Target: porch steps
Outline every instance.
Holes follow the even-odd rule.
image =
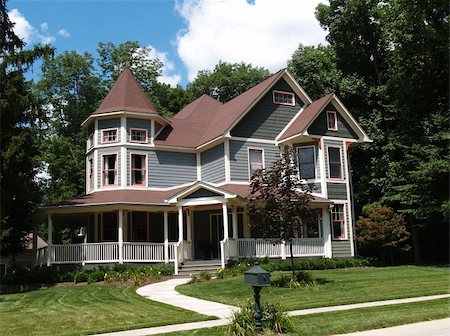
[[[216,271],[221,268],[221,261],[219,260],[197,260],[193,261],[185,261],[184,263],[179,270],[179,276],[184,276],[195,275],[199,274],[204,271],[206,271],[212,273],[218,272]]]

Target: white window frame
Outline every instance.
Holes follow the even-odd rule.
[[[113,187],[117,187],[118,185],[118,177],[119,173],[118,160],[118,153],[105,153],[101,155],[101,159],[102,169],[101,173],[102,183],[102,187],[107,187],[105,188]],[[114,184],[105,184],[105,161],[104,161],[106,156],[112,156],[110,155],[115,155],[116,159],[115,160],[115,173]]]
[[[92,157],[88,157],[88,190],[91,191],[94,189],[95,189],[94,178],[95,173],[94,166],[94,157],[90,156]]]
[[[148,133],[147,129],[135,128],[130,128],[130,142],[133,143],[148,143]],[[133,131],[138,131],[145,132],[145,139],[143,140],[134,140],[132,139],[132,135]]]
[[[260,169],[264,170],[265,168],[265,157],[264,148],[252,147],[247,147],[247,153],[248,163],[247,168],[248,166],[249,181],[250,181],[253,174],[251,172],[251,166],[250,155],[250,151],[254,150],[255,151],[261,151],[262,163],[262,168]]]
[[[118,141],[119,135],[118,128],[111,128],[107,129],[102,129],[101,136],[101,143],[117,143]],[[111,131],[115,131],[116,133],[116,140],[110,141],[105,141],[104,138],[104,134],[105,132],[109,132]]]
[[[89,133],[91,134],[88,134],[87,144],[88,144],[87,148],[88,150],[92,148],[94,145],[94,133]]]
[[[276,104],[292,106],[295,106],[295,94],[291,92],[287,92],[283,91],[273,90],[273,103]],[[285,102],[281,102],[276,100],[276,97],[278,94],[283,95],[287,95],[292,97],[292,101],[291,103]]]
[[[338,131],[337,118],[337,113],[334,111],[327,111],[326,114],[327,118],[326,123],[327,121],[327,129],[333,131]],[[333,115],[334,119],[334,123],[333,127],[330,127],[330,115]]]
[[[327,146],[326,151],[327,149],[328,165],[328,176],[330,180],[343,180],[343,163],[344,165],[342,154],[342,148],[339,146]],[[330,157],[329,148],[335,148],[339,150],[340,166],[340,177],[332,177],[331,174],[331,168],[330,163],[331,165]]]
[[[333,207],[330,212],[331,234],[332,232],[331,239],[335,241],[348,240],[347,224],[346,211],[346,204],[344,203],[335,203]],[[335,237],[334,230],[334,221],[333,214],[337,206],[342,206],[342,217],[343,217],[342,221],[344,230],[342,230],[343,235],[339,237]]]
[[[313,181],[317,179],[317,171],[316,173],[317,168],[316,147],[313,145],[309,145],[307,146],[300,146],[296,147],[297,157],[297,161],[299,173],[299,178],[304,181]],[[313,149],[313,153],[314,173],[314,178],[310,178],[306,179],[301,178],[300,160],[299,157],[300,157],[299,152],[300,149],[304,149],[307,148],[311,148]]]
[[[130,152],[130,158],[129,162],[130,162],[129,168],[130,172],[130,186],[135,187],[147,187],[148,185],[148,155],[143,153],[137,152]],[[143,177],[144,183],[142,184],[133,184],[133,155],[135,155],[144,156],[144,160],[145,174],[144,179]]]

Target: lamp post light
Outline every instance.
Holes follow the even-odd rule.
[[[244,278],[245,284],[251,285],[253,287],[255,303],[255,313],[254,311],[255,325],[256,329],[259,330],[262,328],[262,315],[260,303],[260,292],[263,286],[264,287],[270,286],[270,273],[263,269],[256,263],[254,267],[244,273]]]

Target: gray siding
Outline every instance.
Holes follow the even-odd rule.
[[[159,151],[149,150],[151,151],[146,151],[148,155],[148,187],[170,187],[196,181],[197,176],[196,163],[196,155],[192,153],[169,152],[165,151]]]
[[[302,185],[302,190],[306,190],[307,189],[311,191],[309,192],[316,193],[321,193],[321,183],[319,182],[316,183],[312,182],[310,183],[306,183]]]
[[[127,138],[127,142],[130,142],[131,138],[131,133],[130,129],[143,129],[147,130],[147,138],[149,138],[151,134],[151,122],[150,120],[140,119],[131,118],[127,118],[126,122]]]
[[[120,186],[121,182],[121,154],[120,149],[118,146],[116,150],[110,149],[98,149],[97,173],[97,188],[102,188],[102,184],[103,170],[102,172],[103,164],[103,155],[116,154],[117,154],[117,159],[116,163],[117,169],[117,185]]]
[[[294,144],[295,155],[297,156],[297,148],[301,147],[305,147],[314,146],[315,160],[315,169],[316,179],[320,179],[321,175],[320,174],[320,164],[318,148],[317,144],[313,142],[312,143],[308,143]]]
[[[339,183],[327,182],[327,186],[328,196],[329,199],[342,200],[347,200],[347,188],[346,183]]]
[[[231,135],[241,137],[267,139],[273,140],[299,111],[303,105],[303,103],[299,97],[295,95],[295,106],[282,105],[273,103],[273,90],[289,92],[294,92],[284,79],[281,79],[246,115],[231,131]]]
[[[279,158],[280,153],[278,147],[273,144],[258,143],[247,141],[229,140],[230,156],[230,173],[232,181],[247,181],[250,179],[249,172],[249,167],[248,148],[259,148],[264,149],[264,160],[265,168],[270,168],[274,162]]]
[[[114,128],[118,128],[117,137],[118,135],[118,142],[120,142],[121,136],[120,118],[112,118],[114,119],[110,119],[100,120],[98,122],[98,143],[101,144],[102,142],[102,130],[107,129]]]
[[[224,150],[224,146],[225,145],[221,144],[217,146],[205,151],[200,154],[201,160],[201,177],[202,181],[208,182],[217,183],[221,182],[225,180],[225,167]]]
[[[316,119],[308,128],[308,133],[312,135],[321,135],[339,137],[344,138],[359,139],[356,133],[342,116],[335,108],[330,102],[327,106]],[[334,131],[328,130],[327,123],[326,111],[332,111],[336,112],[338,130]]]
[[[324,143],[324,154],[325,162],[326,168],[325,166],[326,174],[326,178],[329,178],[330,174],[329,173],[328,147],[339,147],[341,150],[341,156],[342,172],[342,176],[345,181],[346,177],[346,169],[345,165],[346,165],[345,153],[345,149],[343,141],[335,140],[325,140]]]
[[[350,226],[351,219],[349,215],[349,205],[345,203],[344,207],[347,229],[347,240],[332,240],[331,244],[332,246],[332,257],[340,258],[341,257],[350,257],[351,255],[351,247],[352,241],[350,240],[350,236],[351,224]]]

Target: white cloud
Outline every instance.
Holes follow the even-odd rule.
[[[26,43],[36,43],[51,44],[55,42],[56,38],[48,33],[49,27],[48,22],[44,22],[39,25],[40,30],[38,30],[32,26],[21,12],[17,9],[12,9],[8,14],[10,21],[15,24],[13,28],[16,35],[20,38]]]
[[[148,57],[153,59],[158,58],[163,64],[162,75],[158,77],[158,81],[169,85],[174,87],[181,82],[181,75],[174,73],[175,67],[174,63],[169,60],[167,52],[158,51],[157,49],[150,45],[151,51],[148,56]]]
[[[178,41],[178,54],[187,67],[189,80],[193,80],[199,70],[212,69],[220,60],[233,63],[238,62],[250,63],[254,66],[263,66],[274,72],[284,67],[300,43],[307,45],[325,43],[325,33],[320,26],[314,15],[315,9],[320,0],[255,0],[250,3],[245,0],[222,1],[202,0],[180,0],[175,8],[186,21],[187,28],[179,32]]]
[[[70,37],[70,33],[65,29],[60,29],[57,34],[65,38],[66,38]]]

